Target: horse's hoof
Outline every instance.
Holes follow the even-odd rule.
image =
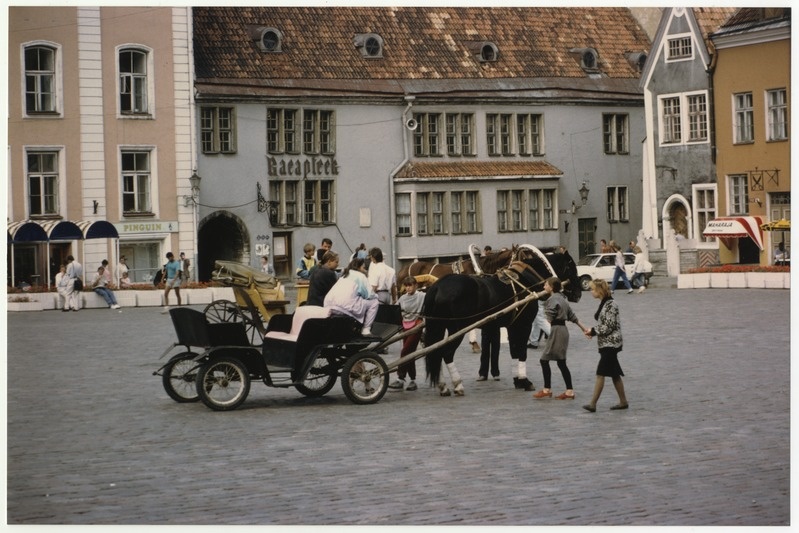
[[[515,377],[513,378],[514,388],[516,388],[516,389],[520,388],[519,382],[519,378],[518,377]]]
[[[442,383],[438,385],[439,391],[440,396],[451,396],[451,392],[447,385]]]
[[[454,384],[454,391],[455,395],[460,396],[464,396],[465,392],[465,390],[462,381],[457,382],[459,383]]]
[[[472,342],[474,343],[471,343],[473,353],[479,353],[481,352],[481,348],[479,344],[476,342]]]
[[[535,389],[534,385],[533,384],[529,379],[525,377],[526,378],[519,378],[516,387],[522,389],[526,391],[534,391]]]

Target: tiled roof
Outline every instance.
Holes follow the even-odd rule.
[[[195,64],[197,81],[224,80],[234,84],[289,80],[301,85],[301,80],[421,80],[527,78],[587,78],[576,57],[569,53],[569,49],[591,47],[598,51],[600,71],[609,78],[637,79],[639,74],[624,55],[629,52],[648,52],[651,43],[627,8],[462,7],[194,7]],[[383,58],[364,58],[353,42],[354,36],[364,33],[377,33],[383,40]],[[258,47],[257,28],[274,27],[283,34],[282,51],[278,53],[263,52]],[[497,62],[479,62],[472,44],[485,41],[493,42],[499,50]]]
[[[396,175],[397,180],[460,178],[479,178],[492,177],[503,178],[522,177],[557,178],[564,174],[561,170],[545,161],[536,160],[524,161],[497,161],[431,162],[419,162],[406,164]]]
[[[723,24],[724,28],[746,24],[783,18],[790,19],[791,13],[790,8],[773,8],[769,9],[763,8],[741,8]]]
[[[705,40],[706,47],[710,44],[709,35],[717,30],[735,13],[738,8],[732,7],[694,7],[692,9],[695,17],[700,27],[702,36]]]

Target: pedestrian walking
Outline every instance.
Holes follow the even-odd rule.
[[[611,240],[610,247],[615,255],[615,268],[611,288],[611,292],[615,291],[619,278],[623,281],[628,290],[628,295],[634,292],[626,273],[625,266],[625,260],[620,247],[615,241]]]
[[[589,331],[579,320],[572,310],[568,302],[561,292],[562,285],[560,279],[552,276],[545,281],[544,288],[549,296],[545,306],[545,311],[547,318],[551,325],[551,332],[544,350],[540,359],[544,381],[544,387],[533,395],[534,399],[552,398],[550,361],[556,361],[565,383],[566,391],[555,398],[562,400],[575,398],[570,371],[566,363],[566,359],[569,340],[569,332],[565,321],[575,322],[585,334]]]
[[[618,361],[618,353],[622,351],[623,343],[619,311],[619,307],[613,298],[605,280],[597,279],[590,283],[592,296],[600,301],[599,307],[594,316],[598,323],[585,334],[590,338],[597,337],[600,359],[596,372],[596,379],[592,398],[589,404],[583,406],[584,409],[592,413],[596,411],[596,404],[604,388],[605,377],[610,377],[619,397],[619,403],[609,409],[614,410],[620,410],[629,408],[622,379],[624,374]]]
[[[169,296],[170,290],[174,289],[177,300],[177,304],[179,307],[182,303],[180,292],[180,288],[182,279],[181,262],[176,260],[172,252],[165,254],[168,261],[164,266],[163,280],[165,280],[164,303],[162,314],[169,313]]]

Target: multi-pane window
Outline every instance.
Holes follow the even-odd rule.
[[[616,187],[607,187],[607,218],[609,222],[625,221],[629,221],[628,198],[628,188],[625,186],[620,186]]]
[[[479,193],[476,191],[467,191],[465,194],[464,206],[465,226],[465,233],[476,233],[480,231],[479,210],[480,201],[479,198]]]
[[[520,155],[544,155],[543,145],[542,132],[543,115],[539,114],[516,114],[516,128],[517,142]]]
[[[556,225],[555,214],[555,189],[533,189],[528,191],[528,229],[532,231],[546,229],[555,229]]]
[[[307,180],[303,182],[304,192],[304,201],[303,203],[304,215],[303,219],[305,224],[333,223],[333,181],[327,180]]]
[[[470,113],[446,113],[445,119],[447,154],[450,156],[474,155],[474,142],[473,137],[474,115]]]
[[[445,193],[441,192],[432,193],[430,209],[431,213],[432,230],[433,234],[440,235],[446,233],[445,218],[444,214],[445,206]]]
[[[200,113],[200,126],[201,144],[203,153],[232,153],[236,152],[234,117],[234,109],[229,107],[202,107]]]
[[[270,182],[270,200],[277,203],[278,208],[277,223],[287,225],[295,225],[299,223],[298,210],[298,196],[299,182],[292,180],[276,180]]]
[[[267,110],[267,149],[269,153],[278,154],[285,153],[294,154],[299,152],[297,125],[297,110],[293,109],[285,109],[271,108]]]
[[[58,152],[28,152],[27,157],[28,202],[30,216],[58,214]]]
[[[312,110],[304,109],[303,114],[303,152],[306,154],[318,154],[329,155],[334,153],[333,138],[332,132],[333,124],[333,112],[322,110]]]
[[[512,155],[513,151],[512,140],[513,114],[486,114],[486,134],[488,153],[490,155]]]
[[[416,229],[418,235],[426,235],[430,233],[429,218],[429,211],[430,193],[416,193]]]
[[[417,126],[413,134],[415,156],[437,156],[441,155],[440,146],[440,124],[441,116],[437,113],[415,113],[413,118],[417,121]]]
[[[629,138],[628,125],[629,119],[627,114],[603,114],[603,136],[604,152],[607,154],[629,154],[629,147],[628,136]]]
[[[681,37],[673,38],[668,40],[668,60],[692,58],[692,41],[690,36],[683,36]]]
[[[411,193],[397,193],[395,196],[396,221],[397,233],[399,235],[411,235]]]
[[[776,90],[768,90],[767,95],[768,121],[768,140],[784,140],[788,138],[787,127],[787,120],[788,116],[787,112],[786,89],[778,89]]]
[[[702,93],[687,96],[688,110],[688,120],[689,128],[688,141],[704,141],[708,139],[708,117],[706,95]]]
[[[152,209],[150,201],[150,186],[151,180],[150,157],[150,151],[124,151],[121,153],[122,189],[123,213],[150,213]]]
[[[754,141],[753,106],[753,97],[751,92],[734,94],[734,128],[735,134],[734,143],[746,143]]]
[[[525,203],[524,201],[525,191],[519,190],[512,190],[508,191],[497,191],[497,199],[498,231],[521,231],[525,230]]]
[[[715,186],[704,186],[694,185],[694,204],[696,223],[698,231],[693,232],[696,235],[700,235],[704,242],[711,242],[715,241],[715,237],[708,237],[702,236],[702,232],[709,222],[716,218],[716,205]]]
[[[748,184],[747,175],[744,174],[740,175],[731,175],[728,180],[729,188],[729,205],[730,215],[746,215],[748,211]]]
[[[26,48],[24,52],[25,70],[25,107],[27,114],[42,113],[51,113],[56,111],[56,51],[50,47],[40,46],[31,46]]]
[[[463,205],[463,192],[452,192],[450,195],[451,223],[451,229],[453,234],[459,234],[463,233],[463,215],[462,211]]]
[[[679,96],[661,99],[662,109],[662,127],[661,134],[663,143],[680,143],[682,139],[681,132],[681,124],[680,101]]]
[[[124,114],[143,114],[148,113],[147,72],[147,65],[148,57],[146,51],[125,49],[119,52],[119,80],[120,102],[120,112]]]

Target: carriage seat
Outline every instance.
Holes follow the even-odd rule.
[[[204,348],[224,346],[237,346],[246,347],[250,346],[246,331],[245,324],[238,322],[208,323],[205,314],[197,310],[186,307],[175,307],[169,311],[178,340],[176,344],[188,347],[200,347]]]
[[[288,332],[269,329],[264,336],[266,338],[271,338],[296,342],[299,336],[303,323],[310,318],[327,318],[330,314],[330,309],[325,307],[309,305],[305,305],[297,308],[291,320],[291,328]]]

